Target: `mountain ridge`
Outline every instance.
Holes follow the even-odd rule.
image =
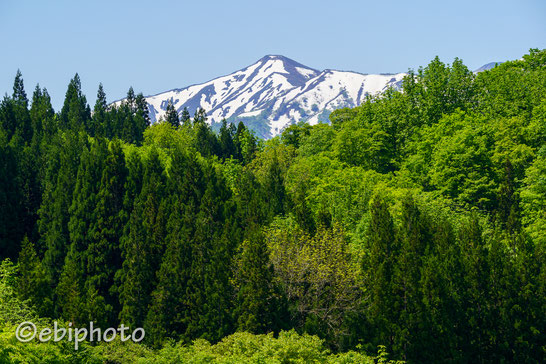
[[[214,126],[220,123],[223,119],[235,123],[242,121],[259,136],[266,139],[280,134],[287,126],[303,121],[312,125],[321,122],[328,122],[328,116],[335,109],[345,107],[355,107],[361,104],[368,95],[374,95],[383,92],[391,87],[401,89],[402,80],[406,73],[380,74],[370,74],[332,69],[318,70],[304,65],[283,55],[268,54],[264,56],[254,63],[229,74],[217,77],[205,82],[146,96],[151,121],[156,122],[163,118],[170,100],[179,114],[186,107],[192,115],[199,107],[206,110],[209,123]],[[119,104],[124,100],[118,100],[113,103]]]

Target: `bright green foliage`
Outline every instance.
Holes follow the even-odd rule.
[[[448,65],[438,59],[404,77],[402,93],[393,89],[366,98],[360,107],[332,111],[329,124],[289,126],[279,137],[263,142],[241,122],[236,127],[224,121],[215,134],[203,109],[196,110],[192,123],[185,108],[180,126],[169,106],[173,122],[150,124],[146,99],[131,88],[121,106],[108,105],[101,85],[92,117],[77,75],[71,80],[61,112],[55,115],[46,89],[35,88],[30,109],[20,72],[16,76],[13,95],[4,97],[0,108],[0,257],[19,258],[17,267],[7,260],[0,266],[0,360],[58,362],[337,362],[387,362],[387,347],[395,358],[416,362],[545,362],[546,344],[546,189],[545,185],[546,95],[545,50],[532,50],[522,58],[473,75],[458,58]],[[144,326],[147,346],[121,342],[84,345],[77,354],[62,343],[16,343],[12,327],[37,313],[81,325],[93,321],[100,326]],[[269,335],[251,335],[243,330]]]
[[[541,246],[545,246],[546,242],[546,153],[546,147],[542,147],[537,158],[534,162],[527,170],[526,176],[521,194],[523,209],[523,222],[526,230],[536,243]]]
[[[347,315],[356,311],[359,300],[359,294],[355,266],[348,251],[347,240],[343,231],[338,225],[330,229],[319,228],[315,236],[311,237],[303,231],[289,220],[278,220],[266,234],[266,238],[271,254],[271,260],[283,292],[289,302],[292,319],[307,331],[328,337],[335,346],[339,347],[345,331],[344,320]]]

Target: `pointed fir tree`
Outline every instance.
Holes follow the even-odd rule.
[[[106,137],[110,136],[111,138],[111,133],[109,129],[108,121],[107,106],[106,95],[104,91],[102,83],[100,83],[98,88],[96,102],[93,110],[92,121],[92,126],[91,135],[94,136]]]
[[[13,98],[17,103],[21,103],[25,108],[28,107],[28,100],[27,95],[24,89],[24,85],[21,71],[17,70],[16,76],[14,81],[13,92]]]
[[[397,257],[397,245],[393,220],[386,203],[380,198],[376,197],[372,202],[370,208],[370,213],[371,217],[368,234],[369,238],[369,244],[368,253],[364,261],[363,269],[366,273],[366,286],[370,293],[370,301],[367,308],[370,310],[369,317],[377,324],[373,325],[380,331],[376,334],[380,341],[386,344],[392,345],[393,332],[391,331],[393,324],[396,320],[393,308],[393,282],[394,270]]]
[[[86,251],[91,242],[89,230],[96,222],[95,210],[104,163],[108,153],[108,148],[106,140],[102,138],[96,138],[91,144],[82,151],[72,202],[69,210],[70,218],[68,225],[70,240],[70,246],[57,289],[58,303],[57,310],[62,317],[73,322],[84,322],[87,315],[83,312],[77,312],[82,310],[85,299],[83,278],[87,272],[86,268],[87,262]]]
[[[21,137],[23,141],[28,143],[31,141],[33,133],[29,110],[28,109],[28,99],[24,87],[23,79],[20,70],[18,70],[14,82],[12,99],[13,101],[13,109],[16,126],[15,130]]]
[[[89,234],[91,241],[86,253],[87,259],[87,268],[86,291],[90,294],[96,295],[99,300],[104,299],[105,309],[105,322],[112,324],[116,323],[119,309],[117,290],[114,280],[115,274],[121,267],[120,239],[125,223],[123,210],[124,190],[127,174],[124,154],[118,139],[109,143],[107,156],[102,174],[95,211],[95,222],[90,228]]]
[[[180,121],[182,125],[188,125],[191,121],[191,117],[187,107],[184,107],[180,116]]]
[[[206,110],[201,107],[200,107],[195,111],[194,115],[193,122],[194,125],[205,124],[207,120],[208,120]]]
[[[236,154],[235,145],[233,141],[234,134],[233,131],[232,124],[228,125],[225,119],[223,119],[222,122],[219,134],[220,155],[223,159],[227,159],[234,156]]]
[[[20,276],[18,282],[18,292],[23,300],[29,300],[30,304],[34,307],[40,316],[51,316],[53,313],[53,304],[51,300],[51,289],[44,270],[32,243],[25,237],[22,243],[22,248],[19,254],[18,264]]]
[[[60,276],[58,285],[55,288],[56,298],[56,316],[60,317],[69,322],[73,323],[74,325],[83,324],[90,318],[86,305],[86,298],[84,290],[84,269],[81,263],[82,253],[76,251],[75,245],[71,245],[70,249],[66,257]]]
[[[169,100],[166,111],[165,120],[165,121],[171,125],[175,128],[179,127],[180,125],[180,120],[177,112],[173,104],[172,105],[172,100]]]
[[[2,207],[0,210],[0,259],[10,258],[15,259],[19,250],[19,244],[20,242],[17,216],[13,214],[18,208],[18,193],[13,193],[18,191],[17,182],[17,167],[16,156],[11,145],[8,142],[8,137],[6,132],[0,128],[0,204]]]
[[[223,181],[211,167],[206,167],[205,176],[207,184],[196,219],[196,227],[192,242],[191,264],[187,290],[189,303],[188,312],[185,320],[188,324],[185,335],[186,339],[201,337],[214,341],[218,340],[232,331],[231,303],[232,292],[229,284],[230,274],[230,264],[232,255],[229,236],[227,234],[225,215],[225,202],[229,197],[229,193]]]
[[[15,103],[13,99],[5,95],[0,105],[0,125],[1,129],[5,132],[6,136],[6,144],[9,142],[15,133],[17,128],[17,122],[15,112]]]
[[[120,295],[120,301],[122,308],[120,315],[120,321],[132,326],[141,326],[145,320],[152,292],[156,285],[156,273],[159,269],[164,250],[165,230],[166,221],[164,200],[165,182],[164,173],[157,150],[153,148],[146,163],[142,190],[131,216],[128,226],[128,236],[122,240],[122,256],[124,260],[121,280]]]
[[[272,216],[283,214],[286,210],[286,194],[282,172],[276,153],[268,169],[264,185],[268,202]]]
[[[139,93],[136,97],[135,103],[136,101],[135,126],[135,138],[137,145],[141,144],[143,140],[143,135],[145,130],[151,125],[151,121],[149,115],[149,110],[147,102],[142,93]]]
[[[151,334],[153,345],[159,345],[167,337],[178,339],[185,338],[189,323],[189,312],[191,304],[188,289],[188,281],[190,277],[190,268],[192,260],[192,249],[196,215],[199,209],[200,200],[203,193],[203,173],[194,155],[186,156],[184,151],[175,150],[168,179],[169,217],[167,225],[166,250],[163,256],[161,266],[157,274],[158,283],[153,293],[149,311],[144,326]]]
[[[48,164],[45,177],[43,199],[38,213],[39,215],[38,227],[41,238],[41,247],[45,250],[43,263],[52,285],[57,284],[66,255],[69,249],[69,230],[68,225],[70,216],[69,209],[72,202],[72,196],[76,181],[80,155],[87,141],[87,135],[69,131],[62,135],[58,134],[51,142],[50,152],[47,156]]]
[[[91,115],[90,108],[84,95],[81,90],[81,83],[79,75],[76,73],[74,77],[70,82],[66,93],[64,103],[60,113],[60,126],[64,129],[71,129],[76,131],[83,130],[90,132]]]
[[[265,240],[258,227],[253,227],[253,232],[242,243],[240,256],[235,264],[236,270],[234,279],[237,295],[237,303],[235,311],[235,315],[237,318],[237,329],[241,331],[247,331],[256,334],[263,334],[271,331],[276,327],[277,313],[279,306],[278,298],[274,287],[273,268],[269,260],[269,254]]]

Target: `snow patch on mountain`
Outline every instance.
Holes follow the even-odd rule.
[[[200,106],[206,110],[209,123],[219,123],[224,119],[235,123],[242,121],[261,137],[269,138],[279,134],[289,125],[302,121],[314,124],[321,122],[328,122],[327,117],[335,109],[345,107],[354,107],[360,105],[367,95],[372,95],[383,92],[390,87],[400,88],[404,73],[392,74],[362,74],[353,72],[330,70],[318,71],[283,56],[269,55],[262,58],[252,65],[228,75],[217,78],[207,82],[146,97],[152,122],[160,120],[165,114],[169,100],[180,114],[186,106],[192,115]]]

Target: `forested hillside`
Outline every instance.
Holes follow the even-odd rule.
[[[0,360],[11,362],[26,357],[53,362],[190,362],[264,362],[384,362],[388,358],[415,362],[546,362],[546,50],[532,50],[520,59],[474,75],[458,58],[446,65],[437,58],[405,77],[402,91],[391,90],[380,96],[370,97],[359,108],[334,110],[328,124],[290,126],[280,136],[266,141],[257,138],[241,122],[237,126],[224,123],[217,134],[209,128],[204,110],[179,116],[170,104],[164,121],[150,125],[145,99],[131,88],[120,107],[109,106],[101,85],[93,109],[86,102],[77,73],[69,84],[62,110],[54,112],[47,90],[37,85],[31,97],[26,95],[21,72],[16,75],[12,96],[5,96],[0,106],[0,348]],[[91,321],[102,328],[125,326],[145,328],[146,336],[142,344],[87,344],[77,353],[68,343],[17,343],[13,328],[30,316],[46,325],[54,319],[84,327]]]

